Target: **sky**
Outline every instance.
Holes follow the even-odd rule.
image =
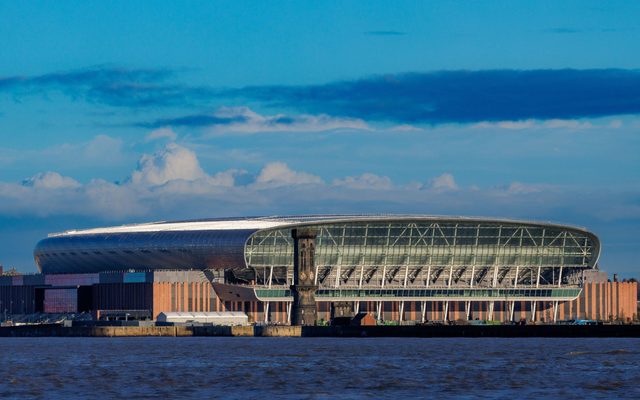
[[[631,1],[490,1],[478,2],[434,1],[214,2],[42,1],[19,2],[0,0],[0,264],[26,272],[37,272],[32,253],[35,244],[49,233],[68,229],[185,218],[323,213],[404,213],[498,217],[565,223],[590,229],[602,239],[601,269],[627,277],[639,277],[640,221],[640,2]]]

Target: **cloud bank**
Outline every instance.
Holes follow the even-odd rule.
[[[255,86],[226,92],[230,95],[261,101],[274,107],[285,107],[308,113],[323,113],[334,116],[357,118],[367,121],[390,121],[409,124],[418,123],[436,124],[447,123],[467,123],[487,121],[504,121],[588,118],[640,113],[640,70],[605,69],[583,70],[566,69],[562,70],[497,70],[475,71],[447,71],[423,73],[412,73],[378,76],[356,80],[335,82],[322,85],[294,86]]]
[[[563,220],[627,220],[640,219],[640,192],[626,188],[617,190],[615,197],[599,188],[573,187],[544,184],[513,182],[497,187],[461,186],[450,172],[425,178],[422,183],[397,184],[388,177],[369,172],[335,179],[329,183],[311,172],[295,170],[283,162],[267,162],[253,178],[246,170],[230,169],[211,174],[203,170],[195,152],[173,142],[156,153],[143,155],[132,174],[120,184],[94,179],[86,183],[52,172],[40,173],[20,183],[0,182],[0,218],[69,216],[113,223],[121,221],[266,214],[324,213],[403,213],[480,215],[554,220],[560,214]],[[574,197],[580,192],[580,202]]]
[[[107,66],[99,66],[89,68],[31,76],[14,76],[0,77],[0,92],[8,92],[17,97],[39,94],[44,95],[49,93],[58,92],[77,100],[83,100],[90,103],[103,104],[118,107],[154,107],[181,106],[204,102],[214,96],[214,92],[209,88],[184,85],[174,82],[175,72],[167,69],[132,69]]]
[[[258,187],[275,187],[293,185],[316,184],[323,184],[322,178],[308,173],[293,171],[284,162],[272,162],[265,165],[256,178],[255,183]]]
[[[148,122],[138,123],[137,126],[149,128],[174,127],[201,128],[208,128],[209,133],[225,133],[229,132],[238,133],[279,132],[316,132],[343,129],[358,130],[365,130],[369,129],[368,125],[362,120],[351,118],[338,118],[329,116],[325,114],[313,115],[304,114],[300,115],[289,115],[285,114],[263,115],[256,112],[247,107],[221,107],[209,114],[194,114],[169,118],[163,118]]]
[[[451,190],[457,190],[458,187],[452,174],[448,173],[443,174],[433,178],[429,180],[430,187],[436,190],[442,191]]]
[[[7,235],[18,240],[24,254],[29,254],[34,243],[52,231],[136,222],[214,217],[257,215],[399,213],[481,216],[561,222],[584,225],[601,234],[609,254],[625,254],[631,260],[636,249],[627,238],[637,236],[637,227],[640,220],[640,189],[631,186],[553,185],[544,183],[510,182],[491,188],[461,185],[453,174],[443,173],[424,177],[421,182],[401,183],[371,172],[336,178],[329,182],[310,171],[301,171],[277,161],[266,163],[255,174],[233,168],[212,173],[205,171],[192,150],[173,143],[156,153],[144,155],[126,180],[118,184],[99,179],[82,182],[55,172],[42,172],[20,182],[0,182],[0,220]],[[632,263],[627,262],[628,271],[634,271]],[[620,267],[614,260],[612,266]]]
[[[375,76],[316,85],[296,86],[268,85],[229,89],[180,84],[176,79],[176,72],[164,69],[131,69],[102,66],[78,70],[32,76],[16,76],[0,77],[0,91],[17,97],[58,92],[91,103],[130,108],[159,107],[198,107],[202,109],[242,99],[268,106],[298,111],[302,115],[284,115],[260,116],[243,107],[221,108],[214,112],[158,118],[134,124],[146,128],[186,126],[191,127],[230,126],[240,130],[257,125],[266,130],[292,130],[298,126],[355,125],[357,129],[367,121],[386,121],[403,125],[538,120],[568,120],[640,113],[640,70],[611,69],[513,70],[448,71],[405,73]],[[371,31],[377,35],[397,35],[395,31]]]
[[[26,179],[22,182],[22,185],[28,187],[32,187],[36,189],[57,189],[76,188],[81,186],[81,184],[72,178],[63,176],[56,172],[47,171],[47,172],[39,173],[30,178]]]
[[[200,166],[195,153],[185,148],[174,143],[170,143],[163,150],[152,155],[143,155],[139,161],[137,170],[132,173],[131,182],[135,184],[154,185],[161,185],[172,180],[184,180],[191,181],[204,178],[207,176]]]

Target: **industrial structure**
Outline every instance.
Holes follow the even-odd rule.
[[[99,312],[116,309],[147,310],[154,319],[162,312],[245,311],[253,322],[315,324],[318,320],[367,312],[379,320],[403,322],[450,321],[460,319],[551,321],[585,318],[602,319],[624,319],[636,317],[637,283],[608,282],[598,268],[601,241],[586,229],[556,224],[498,219],[412,215],[324,215],[317,216],[236,218],[154,223],[71,231],[49,235],[35,247],[34,258],[42,274],[0,280],[0,310],[12,299],[22,298],[22,306],[33,311],[69,310]]]

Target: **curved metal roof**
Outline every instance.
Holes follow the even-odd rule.
[[[331,223],[339,223],[359,221],[398,221],[417,220],[440,221],[483,222],[514,224],[524,224],[530,226],[551,226],[582,231],[589,233],[586,228],[549,222],[529,221],[484,217],[447,216],[416,214],[335,214],[331,215],[272,216],[244,217],[174,221],[163,221],[107,227],[76,230],[70,230],[58,233],[49,234],[48,237],[55,237],[77,235],[152,232],[244,230],[256,230],[301,225],[313,225]]]

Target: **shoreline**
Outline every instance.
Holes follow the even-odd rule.
[[[568,325],[488,325],[478,326],[468,325],[446,326],[442,325],[400,326],[317,326],[313,327],[289,326],[69,326],[52,324],[48,325],[32,325],[0,327],[0,337],[156,337],[161,336],[172,337],[215,336],[238,337],[411,337],[501,337],[505,338],[532,337],[557,337],[610,338],[615,337],[640,338],[640,324],[624,325],[594,325],[590,326]]]

